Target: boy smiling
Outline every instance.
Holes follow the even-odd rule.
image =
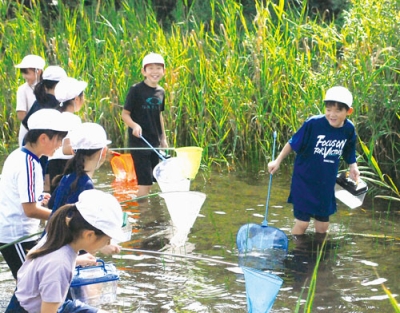
[[[286,144],[277,158],[268,164],[269,173],[273,174],[277,171],[283,159],[292,151],[296,151],[290,195],[287,202],[293,203],[294,216],[296,220],[292,231],[293,235],[303,235],[308,227],[311,218],[315,218],[315,232],[323,234],[327,232],[329,225],[329,216],[336,212],[336,203],[334,191],[341,156],[349,166],[350,177],[356,182],[360,176],[355,156],[356,134],[354,124],[346,118],[353,112],[353,96],[347,88],[340,86],[336,86],[327,90],[324,100],[325,104],[325,114],[314,116],[308,119]]]
[[[134,85],[129,90],[121,117],[129,129],[128,133],[129,137],[129,147],[146,148],[147,146],[141,138],[142,136],[154,147],[168,148],[168,144],[166,138],[162,113],[165,106],[165,91],[159,84],[165,73],[165,62],[161,55],[154,53],[150,53],[143,58],[141,73],[146,78],[141,82]],[[139,197],[149,194],[153,181],[153,170],[159,161],[158,156],[154,151],[148,150],[131,150],[131,154],[133,159],[139,187],[137,195]]]

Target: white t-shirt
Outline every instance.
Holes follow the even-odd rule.
[[[19,87],[17,91],[16,104],[16,111],[25,111],[27,114],[35,101],[37,99],[36,98],[33,91],[33,87],[28,84],[29,83],[25,83]],[[27,130],[23,125],[21,122],[19,133],[18,141],[20,146],[22,145],[22,142],[27,132]]]
[[[18,273],[17,290],[15,294],[20,304],[26,311],[34,313],[39,313],[41,308],[42,301],[57,303],[57,302],[64,303],[73,275],[76,263],[77,254],[70,245],[65,245],[59,249],[44,256],[39,257],[33,260],[27,259],[23,264]]]
[[[42,168],[39,162],[39,158],[31,152],[23,147],[13,151],[8,157],[4,163],[0,182],[0,242],[4,243],[8,243],[18,239],[24,236],[33,234],[39,231],[39,226],[40,220],[35,218],[28,218],[25,214],[21,203],[34,203],[43,200],[43,179]],[[36,236],[25,240],[30,241],[37,239]]]
[[[82,123],[80,117],[70,112],[64,112],[62,113],[63,119],[65,119],[70,127],[69,130],[70,131],[77,127],[78,126]],[[55,151],[53,155],[54,156],[49,157],[48,160],[57,159],[69,159],[73,157],[73,155],[66,155],[62,153],[63,148],[61,147]],[[64,138],[69,138],[68,136],[69,134]]]

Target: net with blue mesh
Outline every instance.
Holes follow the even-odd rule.
[[[248,313],[266,313],[270,311],[274,303],[283,282],[283,280],[278,276],[265,272],[255,269],[246,267],[242,267],[245,279],[246,293],[247,299]]]

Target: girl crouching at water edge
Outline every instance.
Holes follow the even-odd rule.
[[[110,243],[111,238],[119,242],[124,241],[124,235],[121,229],[123,219],[121,207],[117,200],[111,195],[98,190],[86,190],[80,194],[78,202],[61,207],[53,216],[48,223],[47,239],[42,241],[28,253],[26,260],[18,272],[17,288],[5,313],[21,312],[38,313],[106,312],[85,304],[77,300],[65,300],[68,291],[72,280],[78,252],[82,249],[93,254]]]

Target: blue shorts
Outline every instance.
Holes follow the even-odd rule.
[[[329,222],[329,216],[320,216],[313,214],[306,213],[302,211],[298,210],[294,210],[294,217],[298,220],[306,222],[309,222],[311,218],[313,218],[318,221],[323,222]]]

